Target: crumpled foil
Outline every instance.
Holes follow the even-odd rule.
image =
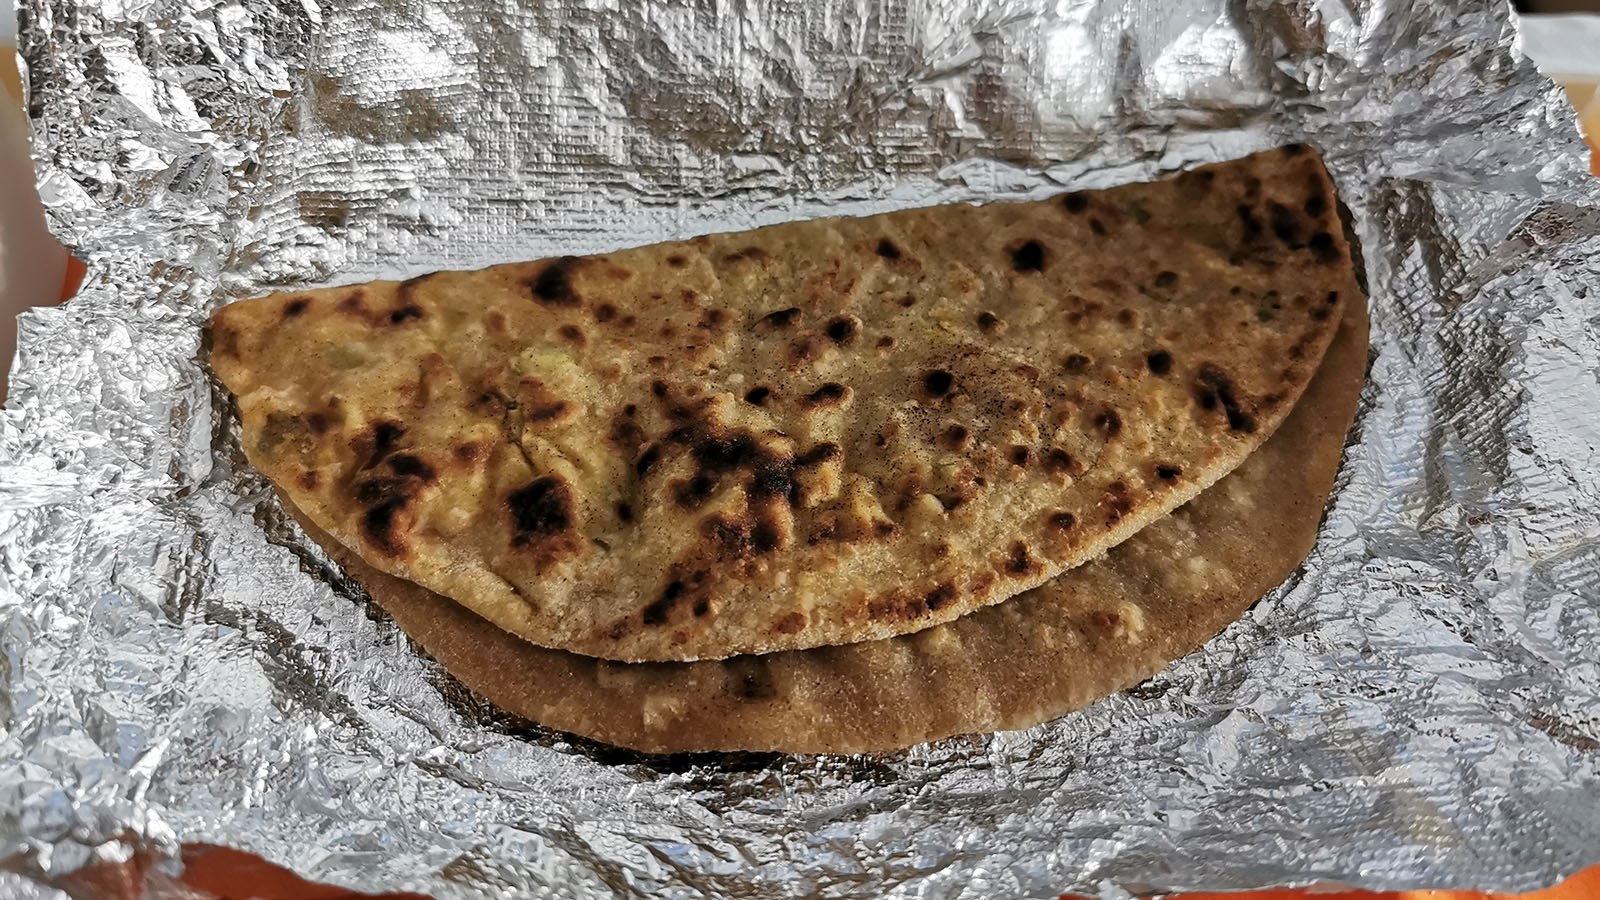
[[[183,842],[226,843],[346,887],[478,896],[1036,897],[1320,883],[1527,890],[1600,860],[1600,198],[1565,100],[1518,52],[1514,16],[1499,4],[1392,0],[1141,0],[1120,5],[1061,0],[340,0],[23,0],[20,29],[40,187],[53,228],[90,268],[80,297],[26,316],[0,443],[0,859],[30,884],[142,847],[172,859]],[[424,657],[289,521],[238,455],[227,401],[202,364],[201,325],[219,303],[275,289],[607,249],[791,219],[1111,185],[1299,138],[1321,147],[1349,206],[1374,309],[1371,379],[1318,547],[1298,574],[1205,648],[1143,685],[1046,726],[865,757],[642,757],[555,734],[491,710]]]

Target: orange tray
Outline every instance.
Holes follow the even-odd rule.
[[[164,900],[181,895],[187,900],[430,900],[423,895],[407,893],[373,894],[315,884],[255,856],[225,847],[191,845],[184,850],[184,870],[175,882],[149,871],[147,859],[141,856],[121,865],[104,864],[83,869],[61,880],[57,885],[79,900]],[[1231,893],[1190,893],[1171,900],[1600,900],[1600,865],[1576,874],[1555,887],[1524,894],[1508,894],[1467,891],[1422,890],[1393,892],[1342,891],[1338,892],[1281,889]],[[1076,895],[1062,894],[1059,900],[1077,900]]]

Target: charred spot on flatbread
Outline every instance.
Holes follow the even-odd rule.
[[[1314,151],[1273,152],[1156,182],[1033,202],[913,209],[865,219],[815,220],[587,257],[569,257],[250,300],[217,311],[211,365],[238,398],[246,455],[315,520],[385,571],[401,573],[537,643],[626,660],[683,660],[870,640],[959,618],[1094,557],[1184,502],[1249,455],[1288,413],[1316,367],[1354,289],[1332,188]],[[910,585],[889,572],[917,572]]]

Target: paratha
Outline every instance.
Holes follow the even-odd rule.
[[[868,640],[920,630],[1014,595],[1104,552],[1229,472],[1277,428],[1317,366],[1347,300],[1351,266],[1328,178],[1317,155],[1299,144],[1150,184],[1023,203],[942,206],[863,218],[804,222],[625,251],[272,296],[225,306],[214,318],[212,365],[238,400],[247,456],[314,522],[377,569],[417,583],[540,645],[618,660],[690,660]]]
[[[1064,714],[1158,672],[1171,660],[1192,651],[1292,572],[1312,546],[1364,379],[1367,355],[1366,306],[1352,284],[1352,304],[1321,368],[1280,430],[1238,468],[1185,505],[1096,560],[1010,600],[922,632],[871,642],[690,663],[618,663],[542,648],[516,638],[441,596],[378,571],[298,516],[302,523],[413,639],[466,685],[502,709],[567,732],[648,752],[743,750],[850,753],[893,749],[956,734],[1028,727]]]

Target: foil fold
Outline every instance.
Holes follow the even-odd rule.
[[[1320,882],[1383,888],[1535,889],[1600,859],[1600,220],[1600,198],[1564,97],[1520,55],[1511,12],[1493,3],[952,0],[703,0],[690,4],[502,0],[22,1],[20,38],[39,181],[53,229],[90,268],[76,300],[25,316],[0,436],[0,852],[0,886],[34,885],[140,847],[173,859],[184,841],[240,846],[320,881],[449,897],[522,895],[1098,896]],[[1318,546],[1298,574],[1200,652],[1129,692],[1030,731],[966,737],[872,757],[711,756],[647,758],[560,736],[487,707],[429,661],[295,528],[239,456],[227,401],[203,364],[202,325],[216,305],[264,291],[607,249],[794,219],[1105,186],[1303,138],[1322,149],[1349,208],[1373,307],[1372,373]]]

